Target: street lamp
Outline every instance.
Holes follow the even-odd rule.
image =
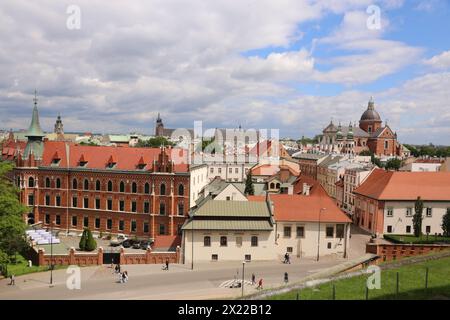
[[[247,262],[243,261],[242,264],[242,298],[244,295],[244,287],[245,271],[245,263]]]
[[[191,261],[191,270],[195,269],[194,268],[194,219],[192,219],[191,225],[192,235],[191,239],[192,245],[191,252],[192,256]]]
[[[51,273],[50,276],[50,286],[54,285],[53,284],[53,221],[51,221],[51,230],[50,239],[51,251],[50,268]]]
[[[321,208],[319,212],[318,227],[318,237],[317,254],[317,259],[315,260],[319,261],[320,249],[320,229],[321,219],[321,215],[322,211],[324,211],[327,209],[325,208]]]

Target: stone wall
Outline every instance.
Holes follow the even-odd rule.
[[[379,256],[379,262],[385,261],[389,261],[398,260],[403,258],[415,256],[428,254],[434,252],[439,252],[445,250],[450,250],[450,245],[424,244],[419,244],[415,245],[411,244],[382,244],[366,243],[366,253],[371,253]]]

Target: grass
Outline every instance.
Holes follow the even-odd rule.
[[[16,276],[18,276],[31,273],[47,271],[49,270],[49,266],[38,266],[34,265],[31,267],[28,266],[28,260],[23,257],[23,256],[18,254],[16,263],[11,263],[7,265],[7,269],[8,275],[6,276],[13,274]],[[54,270],[66,268],[68,266],[61,266],[55,265]]]
[[[385,300],[396,299],[416,300],[429,299],[439,299],[443,298],[450,299],[450,257],[437,260],[432,260],[425,262],[400,267],[395,269],[381,270],[381,289],[377,289],[369,290],[369,299]],[[293,291],[270,297],[268,298],[272,300],[295,300],[298,292],[300,295],[300,300],[332,300],[333,284],[336,291],[336,300],[362,300],[366,299],[366,280],[368,276],[358,276],[351,278],[338,280],[311,288]],[[429,267],[428,288],[429,289],[425,290],[426,267]],[[396,279],[397,271],[399,274],[399,294],[396,296]]]
[[[428,237],[425,235],[420,236],[422,237],[416,237],[413,235],[397,235],[391,234],[393,235],[384,235],[384,238],[389,241],[396,243],[400,243],[407,244],[411,243],[414,244],[423,244],[444,243],[450,243],[450,237],[449,237],[430,235]]]

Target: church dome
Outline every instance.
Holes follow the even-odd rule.
[[[369,102],[367,110],[362,114],[360,121],[380,121],[381,123],[381,118],[378,112],[375,110],[373,98],[371,98]]]

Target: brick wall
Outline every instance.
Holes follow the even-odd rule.
[[[367,243],[366,246],[366,253],[370,253],[375,254],[379,256],[379,262],[386,261],[390,261],[397,260],[408,257],[427,254],[433,252],[439,252],[445,250],[450,250],[450,245],[422,245],[400,244],[381,244]]]
[[[97,252],[88,253],[86,252],[76,252],[74,248],[70,249],[68,254],[53,254],[53,258],[43,249],[39,249],[38,252],[32,250],[33,252],[30,257],[34,264],[41,266],[50,265],[52,260],[54,265],[78,265],[82,266],[95,265],[103,265],[103,249],[100,247]],[[170,263],[180,263],[180,249],[178,246],[175,252],[154,252],[150,249],[142,253],[126,253],[122,247],[120,250],[120,264],[124,265],[131,264],[164,264],[168,259]]]

